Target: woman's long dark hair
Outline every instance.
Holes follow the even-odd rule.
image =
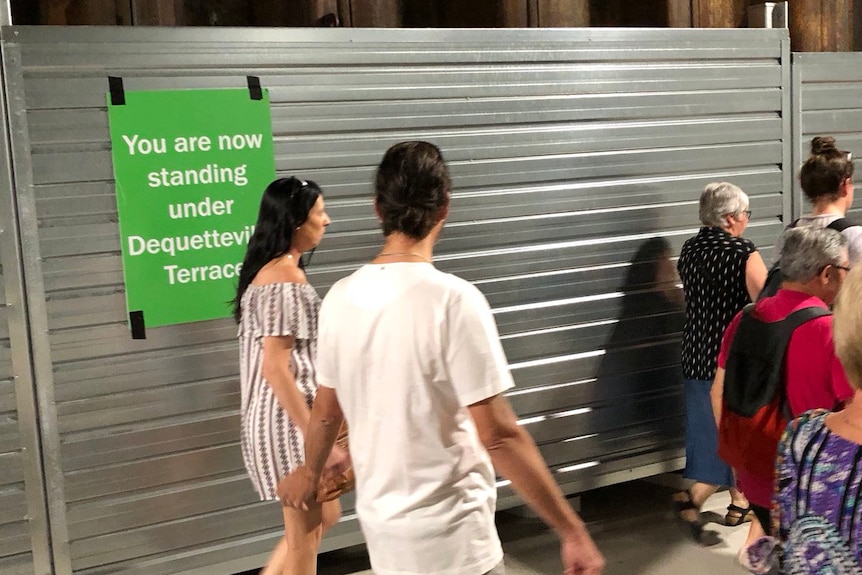
[[[277,179],[268,185],[262,196],[258,217],[253,234],[250,239],[240,272],[236,295],[232,302],[234,310],[234,318],[239,322],[241,315],[241,301],[244,293],[258,272],[269,262],[287,253],[291,247],[293,232],[307,220],[310,211],[322,193],[316,183],[291,177]]]

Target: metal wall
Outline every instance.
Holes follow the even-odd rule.
[[[313,30],[75,29],[3,28],[2,38],[32,344],[56,573],[228,573],[259,565],[278,535],[278,506],[257,504],[242,467],[239,447],[236,327],[228,320],[151,329],[146,340],[131,340],[127,326],[105,99],[108,75],[123,76],[126,90],[243,86],[251,73],[270,89],[277,171],[313,179],[323,186],[333,224],[312,263],[310,279],[320,292],[373,256],[381,242],[368,195],[373,171],[385,148],[399,140],[422,138],[439,144],[450,164],[455,184],[450,217],[438,250],[438,266],[475,282],[489,296],[518,386],[509,397],[567,490],[577,490],[681,467],[683,397],[677,363],[680,308],[673,289],[655,282],[656,271],[668,258],[636,256],[652,237],[666,237],[673,255],[696,230],[698,193],[710,180],[732,180],[750,193],[755,217],[746,235],[760,245],[771,245],[791,207],[781,191],[789,188],[789,45],[785,30]],[[325,543],[327,549],[359,541],[348,499],[348,517]]]
[[[794,214],[810,213],[810,205],[804,199],[798,178],[798,170],[810,153],[810,143],[812,138],[819,135],[831,135],[835,137],[839,148],[851,151],[855,160],[862,155],[862,52],[844,53],[796,53],[792,54],[793,130],[792,146],[794,174],[793,182]],[[847,213],[852,220],[862,223],[862,202],[856,200],[856,205]]]
[[[16,216],[17,206],[11,172],[9,142],[6,122],[0,122],[0,572],[4,575],[48,575],[51,571],[51,564],[36,411],[21,265],[21,245]],[[0,108],[5,118],[6,102],[5,92],[0,88]]]

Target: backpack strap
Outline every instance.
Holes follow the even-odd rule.
[[[779,328],[783,349],[782,364],[786,359],[786,354],[793,332],[799,327],[807,322],[820,317],[831,315],[831,310],[817,306],[811,306],[797,310],[779,322],[778,330]],[[779,404],[783,414],[791,422],[794,418],[788,402],[787,392],[786,379],[779,392]]]
[[[846,229],[855,225],[849,219],[842,217],[835,220],[826,226],[827,228],[832,229],[840,233]]]
[[[803,324],[811,320],[824,316],[831,315],[831,311],[829,309],[817,306],[810,306],[795,311],[779,322],[779,328],[782,340],[788,344],[793,332]]]
[[[773,388],[774,395],[783,414],[788,421],[793,419],[786,394],[785,363],[787,350],[794,331],[803,324],[816,318],[832,314],[828,309],[817,306],[810,306],[797,310],[781,320],[773,322],[766,322],[759,318],[755,309],[755,303],[750,303],[743,308],[743,316],[732,344],[726,368],[729,372],[735,372],[737,359],[746,353],[736,346],[747,346],[763,344],[772,349],[766,353],[772,353],[772,369],[780,371],[780,383]],[[742,401],[739,390],[733,391],[726,384],[724,399],[737,407],[730,408],[748,417],[745,411],[750,408],[743,407],[737,402]],[[743,330],[747,330],[745,338],[740,337]],[[775,377],[778,373],[773,372]]]

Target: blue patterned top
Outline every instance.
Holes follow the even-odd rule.
[[[773,508],[773,527],[777,529],[784,548],[783,573],[790,575],[828,574],[833,575],[857,575],[862,572],[862,539],[862,508],[860,504],[860,486],[862,482],[862,446],[832,432],[824,423],[829,411],[815,410],[806,413],[789,424],[779,445],[776,475],[776,491]]]

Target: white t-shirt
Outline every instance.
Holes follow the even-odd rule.
[[[841,233],[847,238],[848,242],[849,259],[851,267],[862,263],[862,226],[854,225],[844,229]],[[842,216],[829,213],[827,214],[801,216],[796,222],[796,227],[805,226],[813,226],[819,228],[824,228]],[[776,260],[783,246],[780,236],[773,252],[773,259]]]
[[[367,544],[373,571],[379,575],[435,574],[446,575],[476,575],[491,570],[504,556],[494,524],[496,492],[494,471],[466,407],[514,386],[489,305],[479,290],[460,278],[440,272],[427,263],[368,264],[332,286],[320,309],[317,383],[335,389],[349,426],[350,449],[357,481],[357,512]]]

